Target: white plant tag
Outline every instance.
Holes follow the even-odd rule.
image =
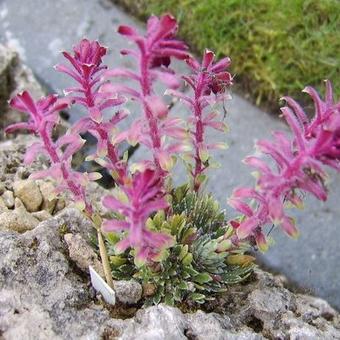
[[[116,300],[114,291],[103,279],[94,269],[91,265],[89,268],[91,280],[92,285],[96,291],[98,291],[102,295],[104,299],[108,304],[115,305]]]

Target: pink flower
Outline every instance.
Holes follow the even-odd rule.
[[[114,231],[127,231],[128,235],[121,241],[116,246],[119,251],[124,251],[130,247],[135,248],[138,258],[142,260],[152,259],[164,247],[170,245],[172,239],[170,235],[156,232],[148,230],[145,225],[146,221],[151,214],[160,210],[167,208],[168,204],[165,199],[165,194],[162,188],[162,180],[160,175],[152,169],[146,169],[145,171],[136,173],[133,177],[132,184],[121,187],[128,199],[128,203],[123,203],[114,197],[110,196],[105,197],[103,201],[104,206],[125,216],[125,220],[118,220],[114,219],[105,221],[103,225],[103,230],[107,232]]]
[[[205,50],[201,64],[190,56],[186,61],[194,73],[189,76],[184,76],[183,78],[193,90],[193,96],[190,97],[174,90],[167,91],[166,93],[177,97],[186,103],[194,115],[188,119],[192,126],[191,133],[194,150],[194,154],[190,155],[194,158],[194,165],[191,165],[191,174],[193,178],[193,185],[195,190],[198,191],[202,182],[202,175],[209,166],[209,150],[225,148],[224,143],[216,143],[208,144],[204,141],[206,128],[211,128],[220,131],[226,131],[227,127],[223,121],[218,120],[219,116],[218,112],[205,112],[208,107],[218,102],[223,102],[228,96],[226,91],[232,84],[232,75],[226,70],[231,62],[229,58],[224,58],[214,64],[215,54],[211,51]]]
[[[119,183],[124,183],[127,179],[127,174],[126,165],[120,158],[116,146],[111,143],[112,133],[116,124],[127,117],[127,112],[123,110],[118,111],[108,122],[103,122],[103,111],[107,109],[111,109],[126,102],[124,97],[118,95],[114,92],[105,90],[105,88],[101,88],[103,71],[107,69],[107,65],[102,65],[102,58],[106,55],[107,49],[99,44],[97,41],[90,41],[84,38],[80,43],[73,48],[75,54],[71,55],[66,52],[62,53],[71,65],[73,69],[63,65],[57,65],[56,69],[70,76],[79,83],[79,87],[66,88],[65,93],[75,102],[87,108],[88,116],[81,118],[73,127],[71,132],[75,134],[89,132],[97,139],[97,150],[95,154],[90,156],[89,159],[95,160],[99,163],[115,173],[115,180]]]
[[[35,102],[27,91],[22,92],[10,100],[10,106],[18,110],[29,114],[30,117],[28,122],[13,124],[6,128],[7,133],[13,132],[18,129],[26,129],[38,135],[41,141],[32,144],[28,149],[25,156],[25,162],[29,164],[40,154],[44,154],[50,158],[51,162],[50,169],[39,171],[32,175],[33,178],[40,178],[51,177],[57,181],[58,185],[57,191],[61,192],[67,189],[73,194],[75,201],[82,205],[88,212],[92,212],[92,207],[87,203],[85,195],[85,188],[89,180],[97,180],[99,174],[95,173],[91,174],[81,173],[74,171],[71,166],[72,157],[82,146],[84,142],[79,135],[67,134],[54,141],[52,137],[53,128],[59,123],[59,111],[66,108],[69,104],[69,100],[59,99],[54,95],[50,95]]]
[[[154,167],[159,171],[163,170],[166,174],[173,165],[173,155],[181,150],[187,149],[186,143],[181,142],[169,143],[165,136],[175,138],[183,137],[185,134],[184,128],[180,126],[178,119],[168,119],[169,110],[161,98],[155,95],[153,89],[153,84],[155,80],[159,80],[166,84],[169,88],[177,88],[180,84],[174,72],[169,67],[172,58],[180,59],[184,59],[188,57],[187,46],[182,42],[174,38],[177,28],[177,22],[171,15],[165,15],[159,18],[153,15],[148,21],[147,28],[147,32],[145,36],[140,35],[135,29],[129,26],[119,26],[118,32],[134,42],[138,48],[134,50],[123,50],[121,54],[133,56],[136,60],[139,68],[138,72],[134,72],[124,68],[119,68],[106,71],[104,78],[106,79],[110,77],[125,77],[137,82],[139,86],[138,91],[128,86],[119,84],[106,84],[102,87],[107,91],[116,92],[130,96],[138,100],[142,104],[144,116],[136,121],[129,131],[125,131],[116,137],[116,141],[125,139],[133,144],[142,143],[151,149],[153,155]]]
[[[340,171],[339,135],[340,125],[340,103],[334,103],[331,85],[327,80],[326,85],[326,100],[322,101],[314,89],[308,87],[304,90],[311,95],[315,104],[315,118],[310,120],[296,101],[288,97],[284,98],[289,106],[285,106],[281,110],[293,133],[291,140],[281,132],[274,132],[274,141],[261,140],[257,143],[257,147],[262,153],[270,156],[276,164],[276,170],[267,165],[265,161],[258,157],[252,156],[246,158],[245,163],[257,169],[259,173],[256,189],[244,188],[235,190],[228,203],[244,215],[237,229],[237,234],[240,239],[251,237],[264,244],[262,229],[268,223],[279,225],[288,235],[296,237],[298,232],[295,226],[294,219],[285,213],[285,204],[289,202],[296,207],[302,207],[302,201],[299,192],[309,192],[322,201],[327,199],[327,190],[325,184],[327,176],[322,165],[328,165]],[[251,204],[246,203],[251,200]]]

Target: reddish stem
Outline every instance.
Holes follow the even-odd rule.
[[[202,120],[202,107],[200,101],[202,94],[204,86],[204,76],[201,72],[198,77],[197,85],[195,90],[194,107],[194,113],[196,120],[194,135],[195,140],[194,144],[195,150],[195,167],[193,175],[194,189],[197,193],[200,187],[200,183],[197,178],[205,169],[202,163],[199,153],[199,147],[203,142],[204,132],[204,128]]]
[[[150,108],[145,100],[146,97],[151,95],[152,90],[150,85],[149,66],[149,55],[145,51],[141,51],[140,64],[140,83],[142,91],[143,96],[142,101],[143,99],[143,108],[145,116],[148,122],[151,139],[152,140],[154,161],[158,170],[162,170],[161,169],[157,153],[161,145],[161,140],[158,127],[157,120],[154,116]]]
[[[93,212],[91,205],[87,202],[84,190],[82,188],[78,183],[78,185],[71,180],[70,179],[70,175],[69,171],[66,166],[62,162],[56,151],[54,144],[47,132],[47,129],[40,129],[39,133],[41,138],[53,164],[60,164],[61,169],[64,180],[68,187],[70,191],[74,196],[75,198],[80,197],[85,204],[85,210],[88,215],[91,215]]]
[[[95,127],[100,136],[108,142],[106,142],[107,152],[107,156],[110,161],[111,165],[114,170],[118,175],[118,178],[114,179],[120,184],[124,184],[127,177],[127,171],[126,166],[118,165],[118,163],[120,160],[116,147],[110,142],[108,134],[104,128],[102,127],[100,123],[95,122]],[[89,78],[85,78],[82,85],[85,90],[85,96],[87,103],[88,110],[90,111],[90,108],[94,108],[96,106],[94,100],[94,96],[92,92],[92,87],[90,84],[91,80]]]

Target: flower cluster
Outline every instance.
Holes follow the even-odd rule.
[[[339,171],[340,167],[340,103],[334,103],[331,85],[327,80],[325,102],[321,99],[314,89],[307,87],[304,91],[311,95],[315,105],[315,117],[310,121],[305,113],[298,103],[289,97],[284,98],[288,105],[281,109],[282,113],[293,133],[292,140],[281,132],[274,132],[274,141],[261,140],[257,143],[257,147],[263,154],[268,155],[275,161],[276,169],[271,168],[262,158],[251,156],[246,158],[245,163],[257,169],[259,173],[256,188],[244,188],[236,189],[228,203],[244,215],[237,223],[237,235],[241,240],[250,237],[254,237],[260,249],[264,250],[268,247],[262,228],[269,223],[280,226],[289,236],[296,237],[298,233],[293,218],[287,215],[284,210],[285,206],[289,203],[299,208],[303,204],[300,192],[309,192],[322,201],[327,199],[326,181],[327,177],[322,165],[328,165]]]
[[[123,186],[122,190],[126,196],[126,204],[112,196],[105,197],[103,201],[104,206],[117,212],[124,216],[125,220],[114,219],[105,221],[103,225],[104,232],[113,232],[128,231],[128,235],[116,245],[116,250],[122,252],[131,247],[135,249],[136,253],[136,258],[140,260],[150,260],[157,256],[160,250],[166,246],[171,244],[172,239],[168,234],[150,231],[146,229],[145,225],[147,220],[151,214],[168,207],[168,203],[165,199],[165,193],[162,187],[162,179],[156,171],[148,169],[141,173],[139,172],[135,175],[131,184]]]
[[[153,89],[153,83],[158,80],[164,83],[169,88],[178,88],[180,83],[175,74],[169,67],[172,58],[183,60],[188,58],[187,46],[182,42],[174,38],[178,26],[175,18],[169,15],[165,15],[159,18],[155,16],[150,17],[147,24],[147,31],[145,36],[140,35],[134,28],[127,26],[120,26],[117,31],[136,44],[137,50],[125,49],[121,51],[121,55],[129,55],[135,58],[139,68],[137,73],[121,68],[110,70],[105,73],[105,78],[116,77],[125,77],[137,82],[139,86],[138,91],[128,86],[117,84],[107,84],[105,88],[110,91],[118,91],[139,100],[143,108],[144,115],[135,121],[130,130],[124,132],[117,137],[117,141],[126,140],[133,144],[141,143],[150,149],[153,155],[153,162],[144,162],[142,168],[154,165],[158,170],[169,171],[174,163],[174,156],[177,152],[186,151],[188,147],[185,141],[186,133],[183,122],[178,118],[170,118],[168,110],[162,98],[157,96]],[[167,137],[176,138],[175,142],[169,143]]]
[[[20,129],[25,129],[39,136],[41,140],[32,144],[27,150],[24,161],[28,164],[32,163],[39,154],[47,155],[52,163],[49,169],[36,172],[32,177],[39,178],[51,177],[57,181],[57,194],[67,189],[73,194],[75,202],[90,214],[92,213],[92,206],[86,201],[85,190],[86,186],[89,180],[96,180],[100,178],[100,174],[96,173],[81,173],[73,170],[71,165],[72,157],[82,146],[84,142],[79,135],[67,134],[53,141],[52,134],[53,130],[59,121],[59,111],[68,107],[68,101],[64,99],[58,99],[56,95],[50,95],[35,102],[27,91],[25,91],[11,99],[10,106],[15,109],[29,114],[29,121],[20,123],[13,124],[6,128],[6,133],[10,133]]]
[[[62,72],[70,76],[78,83],[78,87],[67,88],[64,92],[76,103],[83,106],[88,111],[88,115],[82,118],[73,126],[72,131],[73,134],[88,132],[92,134],[98,141],[96,154],[88,157],[87,160],[95,160],[106,168],[111,171],[115,179],[119,184],[123,184],[127,179],[127,175],[126,166],[119,155],[116,147],[110,140],[117,124],[128,115],[127,110],[118,110],[108,121],[104,121],[103,110],[112,108],[125,102],[125,98],[115,93],[103,91],[101,87],[102,83],[101,78],[107,66],[102,64],[102,58],[106,55],[107,49],[99,44],[97,41],[90,41],[84,38],[80,43],[73,48],[74,54],[63,52],[64,57],[68,60],[72,68],[60,64],[55,67],[58,71]]]
[[[57,64],[56,69],[72,78],[76,86],[65,89],[65,98],[50,95],[36,101],[26,91],[15,96],[9,103],[13,108],[29,114],[29,121],[11,125],[5,131],[9,133],[22,128],[40,137],[40,141],[32,144],[27,151],[24,162],[30,163],[41,153],[50,159],[50,168],[34,174],[33,178],[52,177],[57,183],[57,192],[70,191],[80,207],[93,222],[97,230],[99,247],[107,282],[112,286],[112,277],[102,233],[116,233],[116,250],[124,254],[113,255],[121,272],[128,267],[120,266],[134,258],[150,266],[139,271],[141,278],[147,271],[155,282],[162,282],[153,301],[160,302],[163,295],[167,301],[182,301],[190,289],[185,281],[189,278],[198,291],[203,287],[208,292],[224,291],[226,284],[243,280],[253,268],[252,259],[244,254],[255,241],[261,250],[265,250],[268,244],[263,228],[269,224],[279,225],[289,235],[295,237],[298,233],[293,218],[284,211],[287,204],[302,206],[301,192],[309,192],[322,201],[327,198],[325,164],[340,172],[340,103],[334,102],[330,81],[326,83],[325,101],[309,86],[305,90],[315,102],[315,116],[311,121],[298,103],[287,97],[282,113],[293,133],[292,138],[281,132],[275,132],[273,141],[261,140],[256,145],[262,154],[271,157],[274,164],[269,164],[259,156],[248,156],[244,162],[258,170],[256,188],[236,188],[228,203],[241,213],[240,217],[228,223],[216,202],[201,190],[208,167],[212,167],[210,150],[224,148],[226,144],[206,142],[208,128],[225,132],[227,127],[217,110],[229,98],[228,89],[234,80],[228,70],[230,59],[226,57],[217,62],[212,51],[205,49],[201,63],[191,56],[186,45],[175,38],[178,27],[176,20],[171,15],[152,16],[148,21],[146,34],[142,35],[130,26],[120,26],[118,32],[136,45],[136,49],[123,49],[120,54],[136,59],[136,72],[122,67],[108,70],[103,61],[108,50],[97,42],[84,39],[74,47],[72,53],[62,52],[69,65]],[[86,160],[94,160],[111,174],[117,185],[116,196],[109,195],[103,199],[104,206],[113,211],[114,219],[103,221],[86,197],[86,188],[89,181],[100,179],[99,173],[82,173],[72,169],[72,157],[82,148],[84,141],[81,136],[88,131],[97,141],[96,152]],[[163,98],[154,89],[156,80],[164,83],[168,89],[164,93],[178,98],[190,108],[191,114],[186,123],[181,119],[172,116]],[[59,112],[72,105],[81,105],[87,112],[64,135],[57,137],[51,135],[59,122]],[[120,154],[122,142],[142,145],[152,152],[152,158],[129,167],[127,156]],[[178,156],[182,157],[188,167],[192,183],[175,189],[171,182],[171,170]],[[140,104],[141,112],[125,131],[119,129],[119,124],[129,113],[120,107],[130,98]],[[180,77],[169,67],[173,58],[186,62],[192,74]],[[110,80],[122,77],[134,82],[135,87]],[[206,297],[199,293],[192,292],[191,299],[202,303]],[[190,92],[186,93],[180,86],[183,80],[190,86]],[[172,297],[173,286],[178,296]]]
[[[192,127],[190,131],[195,154],[191,155],[195,163],[194,165],[189,164],[189,170],[192,177],[194,190],[197,192],[205,178],[202,173],[209,167],[209,150],[218,149],[223,149],[227,146],[223,143],[213,143],[207,144],[205,140],[205,132],[207,127],[224,132],[227,130],[227,125],[220,119],[217,111],[212,109],[214,104],[224,102],[225,99],[229,98],[228,94],[226,90],[232,83],[232,75],[226,70],[231,63],[230,58],[224,58],[214,64],[215,54],[209,50],[205,50],[203,56],[201,64],[192,57],[188,58],[186,61],[194,74],[187,76],[183,76],[183,78],[193,90],[193,96],[191,97],[175,90],[167,90],[168,94],[176,96],[189,106],[193,114],[188,120]]]

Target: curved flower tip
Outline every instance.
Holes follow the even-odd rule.
[[[87,39],[82,39],[79,44],[73,47],[73,48],[75,55],[74,54],[74,59],[79,63],[90,65],[94,65],[99,66],[102,62],[102,57],[106,55],[107,51],[107,48],[101,45],[100,45],[98,41],[91,41]]]
[[[294,219],[290,217],[285,216],[282,222],[281,226],[284,231],[291,237],[295,239],[297,239],[298,238],[300,234],[298,229],[296,227],[296,223]]]
[[[268,242],[266,239],[265,234],[264,236],[263,232],[260,231],[255,234],[255,240],[258,247],[261,252],[263,253],[267,251],[269,247]]]
[[[251,235],[255,229],[259,226],[259,221],[255,218],[251,218],[251,217],[241,222],[239,226],[236,230],[236,233],[239,239],[244,239]]]
[[[159,119],[164,118],[167,116],[168,112],[168,108],[167,106],[159,96],[147,96],[145,99],[146,103],[152,112],[154,117],[161,118]]]

